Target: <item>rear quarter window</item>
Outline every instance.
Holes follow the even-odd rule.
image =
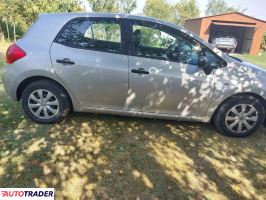
[[[112,19],[74,19],[67,23],[55,40],[55,42],[69,47],[83,49],[102,51],[106,52],[115,53],[121,53],[121,27],[120,23]]]

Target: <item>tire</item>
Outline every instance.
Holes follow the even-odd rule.
[[[70,101],[68,96],[64,89],[61,86],[54,82],[49,80],[39,80],[28,85],[24,90],[21,97],[22,105],[24,111],[26,115],[32,120],[38,123],[45,124],[49,124],[56,123],[60,121],[69,113],[70,109]]]
[[[219,131],[223,134],[228,136],[237,137],[246,137],[250,135],[255,132],[258,128],[264,122],[265,116],[265,109],[261,101],[254,97],[249,95],[237,95],[230,98],[223,103],[218,109],[214,117],[214,124]],[[240,133],[239,130],[241,129],[243,130]],[[243,109],[244,111],[245,114],[243,114]]]

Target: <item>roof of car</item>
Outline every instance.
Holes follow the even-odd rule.
[[[176,28],[181,28],[181,27],[173,23],[168,22],[158,19],[150,17],[144,16],[135,15],[131,15],[119,13],[110,13],[92,12],[88,13],[74,12],[71,12],[67,13],[50,13],[40,14],[40,16],[52,16],[71,17],[69,16],[78,17],[100,17],[113,18],[117,18],[130,19],[147,21],[151,22],[155,22],[160,24],[164,24],[169,26],[173,26]]]
[[[114,18],[112,17],[123,18],[129,18],[127,17],[133,18],[152,19],[157,20],[156,18],[148,17],[144,16],[132,15],[121,13],[112,13],[94,12],[67,12],[63,13],[44,13],[39,15],[62,15],[60,16],[67,15],[67,16],[71,15],[83,17],[107,17]]]

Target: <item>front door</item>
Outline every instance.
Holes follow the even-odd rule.
[[[187,116],[202,116],[206,111],[210,103],[214,88],[214,83],[213,74],[206,76],[202,69],[197,66],[198,56],[201,46],[198,42],[188,38],[185,34],[175,33],[175,32],[155,23],[145,23],[138,21],[131,21],[132,43],[132,49],[129,58],[129,85],[128,96],[126,102],[126,109],[132,111],[138,111],[150,113],[169,114]],[[212,60],[211,63],[214,64],[217,58],[210,52],[205,49],[205,53]]]
[[[51,59],[56,73],[69,88],[79,101],[83,107],[105,108],[116,109],[124,109],[124,105],[126,98],[128,86],[128,57],[122,44],[121,29],[122,25],[120,19],[102,18],[79,18],[72,20],[65,26],[52,45],[51,50]]]

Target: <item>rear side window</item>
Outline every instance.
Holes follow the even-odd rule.
[[[85,19],[76,19],[71,21],[65,26],[61,32],[57,37],[55,42],[69,47],[76,48],[84,49],[101,51],[115,53],[121,53],[121,27],[120,23],[112,19]]]

